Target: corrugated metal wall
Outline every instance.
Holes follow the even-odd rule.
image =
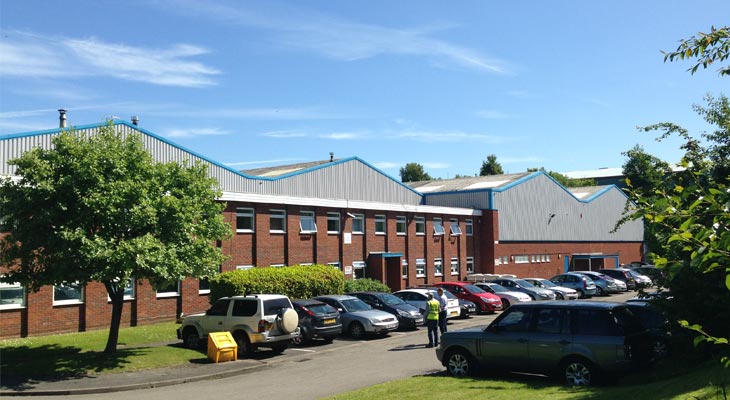
[[[209,166],[210,175],[219,181],[222,190],[231,192],[318,198],[323,199],[342,199],[414,205],[420,205],[422,196],[358,160],[352,160],[317,169],[309,172],[275,180],[249,179],[223,167],[205,160],[183,149],[171,145],[155,137],[142,133],[142,139],[145,147],[152,155],[154,159],[160,162],[175,162],[192,164],[200,160]],[[51,148],[51,138],[57,133],[48,133],[0,140],[0,174],[13,175],[15,169],[7,165],[7,160],[18,157],[24,152],[36,147]],[[123,124],[116,124],[115,129],[123,134],[140,133],[136,128]],[[80,129],[80,132],[95,133],[99,128]]]
[[[622,226],[617,232],[612,232],[617,221],[621,218],[627,199],[618,189],[612,189],[589,202],[578,201],[568,192],[550,179],[543,175],[526,181],[503,192],[494,192],[494,206],[499,212],[499,241],[643,241],[643,225],[641,221],[631,221]]]
[[[490,208],[489,201],[489,193],[486,191],[470,191],[468,192],[439,194],[441,193],[430,193],[424,197],[425,204],[432,205],[452,207],[462,207],[482,210],[486,210]]]

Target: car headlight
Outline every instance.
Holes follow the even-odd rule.
[[[398,308],[397,312],[399,316],[408,317],[410,316],[410,313],[407,312],[399,309]]]
[[[542,298],[548,298],[548,295],[544,293],[539,293],[539,296]]]

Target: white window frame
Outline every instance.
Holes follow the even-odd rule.
[[[53,305],[55,306],[59,305],[78,304],[83,304],[85,296],[85,288],[77,282],[69,284],[53,285]],[[56,286],[79,286],[79,299],[74,299],[56,300]]]
[[[529,263],[529,256],[527,255],[517,255],[515,256],[514,257],[514,262],[517,264]]]
[[[403,278],[407,278],[408,274],[408,263],[407,259],[402,259],[402,264],[401,262],[402,268],[402,276]]]
[[[425,217],[416,216],[414,219],[415,223],[416,235],[418,235],[422,236],[426,234],[426,224]]]
[[[352,226],[352,233],[355,234],[364,234],[365,230],[365,218],[364,214],[351,214],[355,217],[351,218],[353,219]],[[355,222],[358,221],[357,223]]]
[[[176,297],[180,296],[181,288],[181,282],[179,279],[177,282],[176,288],[177,288],[175,292],[170,291],[168,292],[161,292],[157,291],[156,294],[156,298],[163,298]]]
[[[330,234],[339,234],[340,232],[340,223],[341,219],[340,214],[339,212],[327,212],[327,233]],[[335,225],[336,225],[336,230],[332,230],[330,229],[330,225],[331,223]]]
[[[441,258],[435,258],[434,261],[434,276],[443,276],[443,262]]]
[[[278,209],[269,209],[270,229],[270,233],[285,233],[287,224],[286,223],[287,219],[286,218],[286,210]],[[281,220],[282,229],[271,229],[272,224],[271,222],[275,220]]]
[[[426,263],[425,259],[416,259],[416,276],[419,277],[425,277],[426,275]]]
[[[460,268],[459,263],[459,259],[457,258],[451,258],[450,263],[450,269],[451,275],[459,275],[459,270]]]
[[[548,254],[546,256],[546,262],[551,262],[551,256],[552,255]]]
[[[285,267],[285,264],[281,263],[276,263],[278,264],[271,264],[270,267],[278,268],[282,268]]]
[[[473,221],[474,220],[468,219],[466,220],[465,221],[465,230],[466,236],[473,236]]]
[[[299,263],[300,266],[310,266],[315,265],[311,262],[307,262],[303,263]]]
[[[466,270],[467,274],[472,274],[475,272],[474,269],[474,258],[472,257],[467,257],[466,260]]]
[[[237,207],[236,210],[236,233],[250,233],[255,232],[255,212],[253,208]],[[243,218],[250,219],[250,223],[251,227],[249,228],[239,228],[238,226],[239,222],[239,218]]]
[[[358,279],[358,271],[361,271],[362,278],[366,278],[366,263],[363,261],[353,261],[352,263],[353,271],[352,275],[352,279]]]
[[[387,219],[386,215],[375,215],[375,234],[378,235],[386,235],[387,233]],[[378,225],[382,225],[382,230],[378,230]]]
[[[313,234],[317,232],[316,220],[316,216],[314,211],[300,211],[300,234]],[[311,221],[311,225],[314,229],[304,229],[303,221]]]
[[[501,264],[505,265],[509,264],[509,257],[507,256],[502,256],[501,259]]]
[[[450,235],[453,236],[458,236],[462,234],[462,232],[459,226],[458,219],[454,218],[450,219]]]
[[[125,293],[123,297],[123,300],[134,300],[136,295],[136,279],[132,278],[130,278],[128,283],[125,287]],[[131,294],[127,294],[127,289],[131,287]],[[110,302],[111,298],[107,295],[107,301]]]
[[[407,220],[406,216],[396,216],[396,234],[400,236],[404,236],[407,235]]]
[[[254,268],[254,266],[252,265],[239,265],[234,268],[237,270],[249,270]]]
[[[332,267],[338,270],[341,270],[340,262],[338,261],[334,262],[328,262],[327,265]]]
[[[13,309],[21,309],[26,307],[27,301],[27,290],[21,284],[17,282],[13,283],[8,283],[0,282],[0,291],[6,290],[10,291],[11,290],[15,291],[19,289],[21,290],[21,295],[20,304],[14,301],[5,303],[11,298],[2,298],[0,304],[0,310]],[[12,299],[16,299],[15,297]]]
[[[434,232],[433,235],[436,236],[443,236],[445,233],[443,226],[443,222],[442,218],[438,217],[434,217],[433,220],[433,228]]]

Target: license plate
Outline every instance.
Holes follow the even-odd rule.
[[[415,322],[418,324],[423,323],[423,318],[419,318],[415,319]]]
[[[453,316],[458,316],[459,314],[458,312],[452,311],[450,315]]]
[[[398,324],[388,324],[387,327],[387,329],[396,329],[397,325]]]
[[[336,321],[337,320],[333,318],[331,319],[326,319],[324,320],[324,324],[334,324]]]

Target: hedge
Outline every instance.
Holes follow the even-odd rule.
[[[281,294],[286,295],[292,299],[308,299],[316,296],[332,294],[344,294],[345,281],[343,272],[330,266],[322,265],[316,265],[306,266],[296,265],[282,268],[273,267],[257,268],[224,272],[210,279],[210,303],[222,297],[238,295],[257,294]]]
[[[365,279],[347,280],[344,285],[346,293],[361,291],[371,291],[388,293],[392,292],[388,286],[377,280],[372,279],[368,278],[363,278]]]

